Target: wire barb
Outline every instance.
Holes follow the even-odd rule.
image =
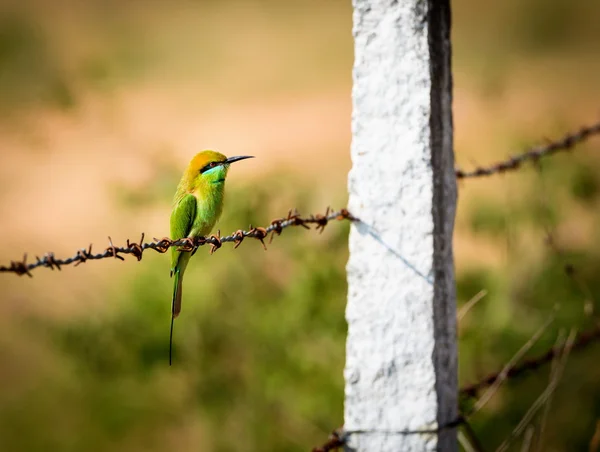
[[[25,253],[23,257],[22,261],[11,261],[10,268],[9,266],[9,271],[13,271],[15,273],[20,276],[26,273],[29,277],[33,277],[32,276],[29,270],[30,270],[27,264],[27,253]]]
[[[109,246],[107,249],[108,256],[112,256],[123,261],[125,261],[123,257],[118,255],[119,250],[114,245],[110,236],[108,236],[109,242]]]
[[[562,137],[554,141],[546,140],[545,144],[532,147],[528,150],[518,155],[486,167],[479,167],[467,172],[457,167],[455,171],[457,179],[484,177],[516,170],[520,169],[526,162],[538,163],[541,158],[555,154],[559,152],[572,150],[576,145],[585,141],[595,135],[600,135],[600,121],[589,126],[585,126],[574,132],[568,133]]]
[[[87,250],[85,248],[79,249],[76,256],[79,260],[76,262],[74,266],[77,266],[81,264],[86,262],[87,260],[91,258],[92,254],[91,252],[92,248],[92,244],[90,244]]]
[[[241,244],[245,237],[244,235],[244,231],[240,229],[241,230],[237,230],[233,235],[234,239],[235,246],[234,244],[234,249],[237,249]]]
[[[505,380],[509,380],[513,378],[521,376],[527,372],[535,370],[544,365],[552,361],[560,350],[554,346],[539,356],[524,361],[520,364],[513,367],[505,373]],[[501,371],[489,375],[477,382],[468,385],[461,388],[459,392],[460,397],[464,399],[471,399],[476,397],[480,391],[494,384],[501,376]],[[580,334],[574,342],[571,348],[571,352],[579,351],[596,342],[600,341],[600,324],[594,328],[586,332]]]
[[[262,227],[251,227],[250,231],[248,236],[255,238],[260,241],[265,251],[267,250],[266,244],[264,243],[264,239],[268,234],[267,229]]]
[[[345,442],[344,433],[343,435],[342,427],[333,431],[329,436],[327,440],[323,445],[312,448],[312,452],[328,452],[336,450],[344,446]]]
[[[271,234],[271,242],[274,234],[280,235],[284,229],[293,226],[301,226],[310,230],[309,224],[315,224],[320,232],[331,220],[339,220],[358,221],[358,219],[351,215],[346,208],[333,212],[328,207],[324,215],[317,214],[302,218],[296,209],[289,210],[287,217],[273,220],[268,227],[250,227],[248,231],[241,229],[226,237],[220,237],[220,231],[208,237],[184,238],[173,240],[168,237],[154,238],[152,242],[143,242],[146,234],[142,233],[139,243],[133,242],[127,239],[126,245],[121,247],[115,246],[110,236],[108,237],[109,245],[103,252],[93,253],[91,244],[86,248],[79,249],[72,257],[57,259],[51,251],[40,257],[36,257],[36,261],[32,263],[27,263],[27,254],[19,261],[11,261],[9,266],[0,266],[0,273],[13,273],[20,276],[25,275],[32,277],[31,271],[39,267],[44,267],[61,270],[61,266],[73,264],[77,266],[90,260],[98,260],[110,257],[125,261],[123,255],[130,254],[140,261],[145,250],[151,249],[159,253],[166,253],[170,248],[175,247],[179,250],[194,253],[202,246],[210,244],[210,254],[214,253],[225,243],[229,242],[234,243],[234,250],[247,238],[253,238],[261,242],[265,250],[267,249],[264,239]]]
[[[132,251],[131,255],[132,254],[137,258],[138,262],[141,261],[144,249],[143,246],[144,238],[145,234],[142,232],[139,244],[134,242],[129,243],[131,242],[127,238],[127,248],[131,249]],[[91,250],[91,244],[90,246],[90,252]]]
[[[222,246],[222,244],[220,236],[220,230],[218,230],[216,235],[212,235],[210,236],[211,244],[210,253],[211,255]]]

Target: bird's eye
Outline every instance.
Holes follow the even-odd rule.
[[[200,172],[201,174],[219,165],[219,162],[211,162],[207,164],[200,170]]]

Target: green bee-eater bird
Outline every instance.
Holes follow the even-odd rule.
[[[231,163],[253,157],[251,156],[237,156],[228,158],[222,154],[208,149],[195,155],[186,169],[178,185],[173,202],[173,208],[170,219],[170,231],[172,240],[177,240],[183,238],[193,238],[209,235],[221,215],[223,207],[225,180]],[[181,251],[172,246],[171,273],[174,277],[174,288],[172,302],[172,313],[170,333],[169,362],[171,365],[173,332],[173,322],[181,310],[182,284],[184,273],[191,256],[191,252]]]

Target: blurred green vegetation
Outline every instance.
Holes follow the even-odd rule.
[[[348,223],[335,223],[319,236],[299,230],[287,230],[264,251],[259,242],[247,240],[235,252],[227,245],[210,257],[207,248],[200,250],[185,276],[183,313],[175,325],[174,367],[168,367],[169,300],[172,289],[164,256],[146,257],[141,265],[130,264],[111,297],[118,297],[120,310],[102,315],[94,314],[68,322],[51,322],[43,318],[31,318],[24,323],[30,332],[52,344],[50,353],[61,357],[64,378],[48,379],[41,373],[38,392],[24,395],[17,404],[0,405],[0,437],[10,450],[110,450],[121,445],[148,450],[165,450],[165,443],[148,444],[141,438],[130,444],[132,431],[151,435],[172,429],[189,417],[201,419],[206,436],[201,439],[208,449],[217,451],[306,450],[308,444],[319,442],[323,433],[334,428],[342,416],[346,286],[344,265],[347,259]],[[284,199],[294,197],[298,208],[307,213],[314,202],[307,189],[303,200],[295,191],[302,183],[294,184],[294,190],[281,178],[272,177],[269,185],[243,187],[230,194],[221,227],[224,231],[244,225],[264,223]],[[62,425],[74,423],[75,434],[57,434]],[[42,418],[47,418],[42,429],[36,427]],[[37,434],[22,436],[27,430],[35,430]],[[273,202],[273,193],[280,194]]]
[[[483,199],[473,203],[470,212],[470,228],[474,237],[484,236],[505,244],[505,258],[502,263],[457,271],[457,290],[459,303],[464,303],[484,288],[488,293],[460,324],[459,361],[461,381],[472,382],[502,367],[549,317],[555,314],[555,319],[539,341],[528,352],[527,357],[537,356],[554,345],[560,332],[566,335],[573,327],[580,333],[600,323],[600,278],[600,249],[598,245],[600,221],[596,171],[592,170],[584,148],[576,155],[559,155],[544,161],[536,168],[522,169],[517,177],[532,182],[521,185],[518,194],[513,191],[507,201],[491,204]],[[600,343],[570,356],[567,367],[552,402],[544,435],[544,450],[587,450],[600,415],[600,368],[599,364]],[[505,384],[484,410],[473,417],[473,425],[486,445],[493,450],[507,437],[549,382],[550,365],[541,370]],[[574,218],[589,223],[594,235],[582,237],[576,226],[572,229],[563,226]],[[542,409],[531,424],[539,428]],[[521,440],[517,440],[511,450],[521,450]],[[463,401],[463,409],[471,406],[471,401]],[[590,216],[578,211],[582,206]]]
[[[259,242],[245,241],[235,252],[228,245],[210,257],[205,249],[200,250],[186,274],[183,315],[176,321],[174,367],[167,367],[170,285],[164,256],[151,254],[140,264],[130,263],[105,296],[118,300],[118,310],[79,316],[71,321],[55,321],[34,316],[23,320],[28,335],[42,342],[54,366],[37,365],[33,381],[0,404],[0,437],[9,450],[165,450],[168,433],[195,419],[202,434],[199,441],[207,451],[305,451],[342,421],[346,286],[345,277],[348,223],[333,223],[320,235],[300,230],[287,230],[263,251]],[[598,321],[586,314],[583,305],[589,301],[598,312],[600,249],[564,250],[558,253],[546,246],[541,256],[529,256],[521,246],[511,246],[504,268],[481,266],[475,270],[458,269],[457,292],[460,306],[483,288],[489,292],[460,324],[460,380],[467,383],[503,366],[557,308],[555,321],[527,356],[534,356],[552,346],[559,332],[575,327],[581,332]],[[546,450],[585,450],[600,414],[600,366],[596,365],[600,345],[572,355],[552,405],[545,434]],[[248,224],[261,224],[294,203],[303,212],[315,211],[317,202],[307,182],[271,175],[268,183],[243,185],[229,194],[221,229],[226,232]],[[487,445],[500,444],[547,384],[549,365],[541,371],[504,385],[489,407],[474,417],[473,424]],[[533,228],[536,239],[542,243],[547,226],[536,218],[539,198],[530,195],[518,200],[521,215],[502,217],[515,228]],[[471,227],[474,235],[487,233],[478,224],[502,224],[495,209],[474,207],[478,222]],[[563,156],[560,164],[584,181],[589,177],[576,157]],[[156,180],[157,203],[166,204],[170,191],[158,187],[170,185]],[[555,185],[546,194],[551,198],[570,191],[569,185]],[[573,277],[564,270],[567,263],[576,270]],[[493,228],[494,234],[506,235],[506,230]],[[335,205],[342,203],[341,195],[330,202]],[[583,202],[598,203],[597,196]]]
[[[126,262],[117,277],[79,303],[102,299],[114,309],[92,309],[66,319],[25,310],[8,313],[0,342],[0,451],[206,450],[211,451],[307,451],[342,423],[347,243],[348,224],[335,223],[320,235],[300,230],[287,230],[264,252],[258,242],[246,241],[234,252],[228,245],[211,257],[201,249],[186,274],[183,313],[176,323],[174,367],[167,365],[170,289],[167,257],[148,253],[142,263]],[[350,1],[279,2],[275,0],[184,3],[95,1],[66,3],[52,11],[40,0],[25,3],[12,0],[0,6],[0,113],[3,119],[22,111],[56,110],[72,116],[90,92],[105,96],[146,83],[175,85],[192,80],[223,102],[349,88],[351,52]],[[600,175],[595,142],[571,155],[555,156],[502,181],[501,195],[480,190],[475,180],[460,186],[458,232],[476,244],[488,244],[501,258],[471,262],[457,268],[457,292],[460,306],[484,288],[488,292],[460,324],[460,381],[466,384],[502,367],[554,311],[557,318],[527,356],[532,356],[553,345],[560,331],[583,330],[598,321],[600,289]],[[461,103],[460,93],[475,93],[490,109],[489,120],[498,120],[493,102],[508,103],[507,89],[524,74],[541,85],[545,96],[571,108],[547,113],[558,134],[577,118],[577,102],[597,99],[600,3],[595,1],[539,0],[493,2],[453,1],[456,102]],[[310,165],[310,177],[274,171],[231,191],[220,227],[224,233],[282,216],[292,205],[307,213],[345,204],[345,186],[326,198],[317,186],[319,165]],[[597,345],[572,355],[551,405],[544,440],[548,451],[586,450],[600,416],[600,349]],[[547,368],[505,385],[472,423],[490,450],[505,439],[549,381]],[[168,215],[170,198],[180,172],[167,145],[153,161],[153,180],[135,187],[116,181],[104,188],[123,217],[158,209]],[[515,148],[540,138],[529,122],[502,142]],[[88,269],[80,267],[61,273],[61,284],[69,285]],[[8,306],[22,306],[33,300],[10,295],[2,300]],[[49,286],[45,301],[65,292]],[[463,135],[477,134],[469,116]],[[492,145],[495,138],[485,136],[477,149]],[[526,96],[520,110],[535,106]],[[100,276],[87,272],[87,278],[102,281]],[[592,316],[585,313],[586,304],[594,307]],[[555,246],[545,244],[549,232]]]

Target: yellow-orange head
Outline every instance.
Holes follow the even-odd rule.
[[[237,156],[228,158],[224,155],[218,152],[210,150],[204,150],[193,157],[184,174],[181,181],[180,188],[187,192],[191,192],[204,186],[209,187],[215,184],[218,185],[224,183],[231,163],[248,158],[252,158],[252,156]]]

